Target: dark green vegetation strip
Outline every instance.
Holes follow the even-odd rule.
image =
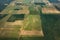
[[[43,38],[41,37],[20,37],[19,40],[43,40]],[[0,40],[18,40],[18,38],[0,38]]]
[[[26,14],[12,14],[11,17],[6,21],[10,22],[14,22],[16,20],[23,20],[25,15]]]
[[[0,38],[0,40],[19,40],[16,38]]]
[[[34,36],[36,37],[21,37],[20,40],[43,40],[43,37],[38,37]]]
[[[60,37],[60,31],[59,33],[60,29],[60,14],[42,14],[41,19],[42,17],[41,21],[42,19],[42,26],[46,40],[47,40],[48,37],[48,40],[55,40],[55,37]]]
[[[30,14],[35,15],[40,14],[38,10],[33,7],[35,6],[30,6],[29,8]]]
[[[8,15],[6,14],[0,14],[0,20],[4,18],[4,17]]]

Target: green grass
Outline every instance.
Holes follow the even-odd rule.
[[[0,38],[0,40],[18,40],[18,38]]]
[[[36,7],[34,6],[30,6],[29,8],[30,14],[36,15],[41,13],[40,12],[34,8]]]
[[[41,21],[42,19],[42,26],[45,36],[46,40],[48,37],[48,40],[54,40],[56,38],[54,37],[59,37],[60,39],[60,31],[59,33],[60,29],[60,17],[59,19],[60,15],[60,14],[42,14],[41,19],[42,17]]]
[[[20,37],[19,40],[43,40],[43,38],[41,37]],[[0,40],[18,40],[18,38],[0,38]]]
[[[43,40],[43,38],[42,37],[38,37],[34,36],[36,37],[21,37],[21,39],[19,40]]]
[[[41,24],[40,15],[28,15],[24,21],[24,29],[27,30],[34,30],[32,29],[37,30],[41,30]]]
[[[42,29],[41,26],[41,21],[39,13],[40,15],[40,11],[36,10],[35,7],[36,6],[30,6],[29,8],[30,14],[28,15],[26,15],[24,22],[24,26],[23,26],[25,30],[41,30]]]

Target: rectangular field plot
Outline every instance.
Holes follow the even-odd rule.
[[[44,36],[43,33],[41,25],[40,15],[26,15],[24,22],[24,24],[21,30],[20,35],[24,36],[28,36],[33,37],[31,36],[36,36],[39,37],[37,36],[42,37]]]
[[[25,18],[24,23],[24,27],[22,27],[26,30],[41,30],[41,22],[40,15],[29,15]]]
[[[6,21],[10,22],[14,22],[16,20],[23,20],[24,19],[24,15],[26,14],[12,14],[11,17]]]
[[[0,35],[1,33],[0,38],[18,38],[19,34],[18,33],[20,29],[21,28],[17,26],[14,28],[0,28]]]

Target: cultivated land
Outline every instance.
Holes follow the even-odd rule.
[[[24,38],[26,37],[27,38],[27,37],[33,37],[33,39],[32,40],[34,39],[34,37],[39,37],[37,39],[44,36],[42,31],[42,27],[41,27],[41,20],[40,20],[40,15],[37,14],[34,14],[35,12],[36,11],[36,13],[38,13],[34,7],[32,7],[34,10],[30,9],[31,5],[30,6],[24,5],[23,6],[21,5],[21,6],[18,6],[21,7],[22,9],[19,10],[15,10],[16,7],[18,7],[15,5],[15,1],[12,2],[0,13],[2,16],[1,20],[0,20],[0,26],[1,28],[0,28],[0,34],[1,34],[0,38],[17,38],[17,39],[21,39],[21,37],[24,37],[24,38],[22,38],[23,39],[25,40]],[[20,15],[20,14],[24,14],[24,18],[22,20],[20,20],[21,17],[19,18],[19,16],[13,16],[13,15]],[[6,14],[6,16],[3,17],[4,14]],[[8,20],[10,20],[9,22]],[[28,38],[31,39],[31,38]],[[10,17],[12,17],[10,18]],[[33,14],[32,13],[33,13]],[[14,21],[15,20],[15,21]],[[11,22],[12,21],[12,22]]]
[[[35,34],[36,33],[38,32],[38,36],[41,35],[43,36],[42,28],[41,28],[41,20],[40,20],[40,15],[37,14],[37,15],[27,14],[25,15],[24,20],[16,20],[14,22],[7,22],[8,19],[9,19],[9,17],[11,17],[12,14],[11,15],[9,13],[8,16],[7,16],[1,20],[2,25],[4,23],[3,30],[5,30],[5,28],[11,29],[10,28],[15,28],[15,25],[17,27],[19,26],[21,29],[19,29],[20,31],[24,32],[23,30],[28,31],[26,32],[25,37],[26,35],[30,35],[29,33],[27,34],[27,32],[28,32],[30,31],[33,32],[32,35],[37,35]],[[12,17],[12,19],[9,20],[14,20],[15,17]],[[25,35],[20,32],[19,32],[20,35]],[[7,18],[7,20],[3,20]],[[39,32],[41,31],[42,33]],[[34,31],[36,31],[34,32]],[[2,14],[3,15],[3,14]],[[17,15],[17,14],[16,14]],[[19,14],[18,14],[19,15]],[[8,18],[7,18],[8,17]],[[4,21],[4,22],[3,22]],[[2,34],[2,33],[1,33]],[[20,34],[21,33],[21,34]]]
[[[60,29],[57,28],[60,26],[59,24],[60,24],[60,21],[59,20],[60,20],[59,16],[60,17],[60,15],[57,14],[57,13],[59,13],[59,11],[57,11],[54,9],[52,10],[52,8],[51,9],[48,8],[47,9],[45,7],[40,7],[39,5],[33,5],[33,4],[30,4],[30,5],[20,5],[20,6],[17,6],[15,5],[15,1],[12,2],[0,13],[0,33],[1,35],[0,35],[1,40],[5,40],[3,38],[5,38],[8,40],[11,38],[11,40],[43,40],[43,38],[45,35],[46,39],[48,38],[48,40],[52,40],[53,38],[51,39],[51,36],[56,36],[54,37],[56,39],[58,38],[59,39],[59,37],[58,36],[59,34],[58,34]],[[18,7],[23,9],[16,10],[16,7]],[[22,1],[22,0],[17,0],[17,1],[25,2],[25,1]],[[56,16],[54,12],[56,12],[57,15]],[[17,38],[17,39],[14,39],[14,38]],[[47,14],[48,12],[49,14]],[[56,32],[58,32],[57,34]],[[55,31],[56,28],[56,31]],[[43,8],[41,9],[41,8]],[[21,14],[23,14],[21,15]],[[54,28],[54,27],[56,27]],[[45,32],[43,33],[43,32]],[[55,32],[53,33],[53,32]],[[27,2],[27,1],[26,2]],[[48,10],[48,11],[47,11]],[[51,11],[51,12],[50,11]],[[52,13],[52,14],[51,13]],[[53,13],[54,13],[54,14]],[[24,16],[23,16],[24,15]],[[58,26],[58,27],[57,26]],[[53,28],[52,27],[53,27]],[[56,34],[55,34],[56,33]],[[54,35],[53,34],[54,34]],[[57,37],[56,37],[57,36]]]
[[[42,12],[46,14],[50,14],[48,13],[53,14],[60,14],[60,10],[59,12],[56,8],[48,7],[44,7],[43,9],[42,7]]]
[[[22,30],[21,32],[23,32],[21,33],[22,35],[35,36],[36,35],[36,36],[43,36],[42,28],[41,28],[41,20],[40,20],[40,15],[27,15],[24,21],[24,24],[21,30]],[[22,33],[23,33],[23,34]],[[38,34],[37,34],[38,33]]]

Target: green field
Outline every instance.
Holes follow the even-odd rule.
[[[4,25],[5,23],[10,21],[11,22],[12,21],[12,24],[14,20],[16,21],[16,20],[20,20],[20,18],[23,18],[24,20],[23,20],[23,26],[22,27],[18,25],[13,25],[13,26],[6,26],[7,27],[3,26],[4,29],[2,29],[0,34],[2,35],[0,36],[0,40],[5,40],[6,39],[6,40],[18,40],[19,39],[19,40],[42,40],[42,38],[38,37],[35,36],[35,37],[29,37],[27,36],[27,37],[23,37],[19,35],[20,29],[23,28],[23,29],[28,31],[28,30],[37,30],[38,31],[42,30],[41,19],[39,14],[39,11],[38,11],[34,8],[35,6],[31,6],[29,7],[30,14],[26,15],[24,14],[24,16],[23,17],[21,17],[21,15],[20,14],[17,14],[17,12],[18,10],[15,10],[16,6],[13,6],[11,4],[8,7],[6,7],[6,9],[4,11],[1,12],[5,14],[8,14],[8,16],[5,17],[3,20],[1,20],[3,23],[2,23]],[[28,1],[26,1],[26,4]],[[5,28],[8,28],[8,29],[5,29]],[[6,21],[5,19],[7,19]],[[11,27],[12,29],[10,29]],[[4,21],[4,22],[3,21]],[[4,24],[3,23],[4,23]],[[5,27],[5,28],[4,28]],[[4,35],[3,35],[4,34]]]
[[[24,24],[24,29],[27,30],[41,30],[41,24],[40,15],[28,15],[25,17]]]

